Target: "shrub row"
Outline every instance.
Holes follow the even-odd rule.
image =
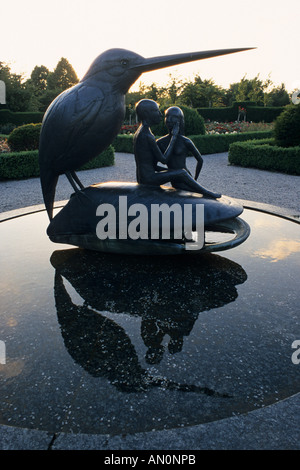
[[[119,134],[114,140],[112,144],[114,148],[115,152],[128,153],[133,153],[134,150],[133,145],[133,135],[125,135]]]
[[[238,117],[238,107],[241,106],[246,108],[247,121],[258,122],[272,122],[284,111],[285,107],[268,107],[258,106],[253,102],[234,102],[231,107],[209,108],[197,108],[198,113],[206,120],[216,121],[221,122],[229,122],[236,121]]]
[[[190,135],[191,139],[202,154],[212,154],[216,153],[227,152],[231,143],[238,141],[245,141],[255,139],[262,139],[271,138],[273,135],[273,131],[262,131],[258,132],[250,132],[231,134]],[[133,153],[133,135],[118,135],[112,144],[116,152]]]
[[[13,179],[21,179],[39,176],[38,150],[33,150],[31,151],[26,151],[6,153],[0,154],[0,180]],[[114,165],[114,149],[110,145],[107,149],[94,159],[81,167],[80,170],[84,170]]]
[[[38,112],[13,112],[8,109],[1,109],[0,112],[0,124],[4,124],[9,123],[19,126],[24,125],[22,124],[35,123],[42,122],[43,117],[44,113]]]
[[[271,138],[273,135],[273,131],[261,131],[259,132],[245,132],[233,134],[214,134],[202,136],[190,136],[191,139],[202,154],[212,154],[216,153],[227,152],[230,146],[233,142],[237,142],[250,140],[259,139]]]
[[[276,146],[273,138],[260,141],[236,142],[230,145],[228,157],[229,163],[240,166],[256,168],[271,171],[278,171],[286,173],[300,175],[300,146],[287,148]]]

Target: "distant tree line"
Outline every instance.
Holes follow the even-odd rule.
[[[197,74],[192,81],[186,81],[178,80],[171,75],[167,86],[161,87],[153,82],[149,87],[142,84],[137,92],[127,94],[126,101],[127,106],[132,107],[139,99],[146,98],[153,99],[162,105],[175,104],[188,106],[194,108],[219,107],[225,107],[232,106],[233,102],[237,101],[242,102],[249,101],[257,103],[260,106],[285,106],[291,102],[291,98],[285,87],[284,82],[279,86],[275,87],[269,78],[266,80],[261,80],[258,75],[252,79],[248,79],[245,75],[239,82],[231,84],[228,89],[219,86],[211,79],[203,79]]]
[[[185,105],[193,108],[214,107],[230,107],[234,101],[251,101],[263,106],[284,106],[292,102],[283,82],[280,86],[275,87],[269,78],[262,81],[258,75],[250,80],[245,75],[239,82],[231,84],[228,89],[219,86],[211,79],[203,79],[197,74],[193,80],[185,81],[175,78],[170,73],[168,84],[160,87],[156,82],[148,86],[141,83],[138,91],[126,93],[126,107],[133,110],[136,102],[143,98],[148,98],[159,102],[162,107],[170,104]],[[4,80],[6,87],[6,105],[0,105],[0,108],[6,107],[13,111],[44,112],[55,97],[64,90],[76,84],[79,80],[75,71],[66,58],[61,58],[53,71],[43,65],[34,67],[29,79],[24,79],[23,75],[12,73],[9,64],[0,61],[0,80]]]
[[[12,73],[9,65],[0,61],[0,80],[4,80],[6,87],[6,106],[2,105],[1,108],[6,107],[15,112],[24,112],[28,111],[33,112],[37,111],[44,112],[56,96],[66,89],[76,84],[79,80],[75,71],[66,58],[61,58],[52,72],[43,65],[34,68],[29,79],[24,80],[24,75]]]

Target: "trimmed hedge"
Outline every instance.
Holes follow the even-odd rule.
[[[300,146],[296,147],[285,148],[274,145],[271,145],[275,143],[274,139],[267,139],[264,141],[258,142],[260,141],[237,142],[230,145],[228,159],[230,164],[246,167],[258,168],[263,170],[284,172],[290,174],[300,175]]]
[[[119,134],[114,140],[112,144],[114,148],[115,152],[126,153],[134,153],[133,140],[134,135]]]
[[[91,169],[100,168],[108,166],[113,166],[115,163],[114,153],[114,149],[112,145],[111,145],[99,155],[92,160],[83,165],[79,170],[86,170]]]
[[[212,154],[216,153],[227,152],[231,143],[238,141],[245,141],[255,139],[262,139],[271,138],[273,135],[273,131],[261,131],[259,132],[250,132],[231,134],[227,134],[193,135],[189,136],[199,150],[203,154]],[[116,152],[133,153],[133,135],[118,135],[112,144]]]
[[[0,124],[4,124],[9,123],[17,125],[15,126],[20,126],[24,124],[35,123],[43,122],[42,121],[44,114],[45,113],[37,112],[13,112],[8,109],[1,109],[0,112]]]
[[[253,102],[234,102],[231,107],[209,108],[197,108],[197,112],[206,120],[216,121],[223,122],[232,122],[237,120],[238,114],[238,107],[241,106],[246,108],[247,115],[247,121],[258,122],[272,122],[284,111],[285,107],[268,107],[258,106]]]
[[[15,152],[8,153],[4,153],[0,154],[0,180],[11,179],[18,179],[34,177],[39,176],[39,171],[38,150],[31,151]]]
[[[191,139],[202,154],[212,154],[216,153],[227,152],[230,146],[233,142],[237,142],[250,140],[259,139],[271,138],[273,135],[273,131],[261,131],[259,132],[244,132],[233,134],[212,134],[203,136],[199,135],[195,136],[190,136]]]
[[[38,177],[40,173],[39,171],[38,150],[34,150],[30,151],[26,151],[6,153],[0,154],[0,180],[13,179],[23,179],[33,177]],[[84,170],[114,165],[114,149],[110,145],[107,149],[94,159],[81,167],[80,170]]]

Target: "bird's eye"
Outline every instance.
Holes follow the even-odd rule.
[[[125,67],[128,65],[128,60],[124,59],[121,60],[121,64],[124,68]]]

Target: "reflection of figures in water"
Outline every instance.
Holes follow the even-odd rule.
[[[184,341],[184,337],[189,335],[193,327],[197,317],[192,315],[185,318],[181,321],[169,321],[168,319],[162,320],[156,318],[149,315],[143,317],[141,327],[141,335],[144,342],[148,349],[145,358],[147,363],[152,364],[159,363],[162,359],[165,349],[162,343],[166,335],[170,337],[168,344],[168,350],[170,354],[174,354],[180,352],[182,349]]]
[[[62,277],[56,272],[54,290],[57,313],[62,335],[67,349],[69,353],[77,363],[81,365],[89,374],[95,377],[104,377],[121,392],[141,392],[153,387],[161,387],[171,390],[186,392],[202,393],[212,396],[225,398],[229,395],[216,392],[206,387],[200,387],[192,384],[178,383],[163,377],[154,377],[141,367],[134,347],[122,327],[112,320],[91,309],[86,305],[76,306],[72,301],[64,286]]]
[[[181,144],[185,138],[181,135],[178,136],[179,128],[179,119],[174,123],[167,138],[168,141],[163,150],[158,146],[154,136],[149,128],[153,125],[158,124],[162,116],[155,101],[147,99],[143,99],[136,104],[136,112],[141,124],[134,137],[134,151],[137,170],[137,180],[139,184],[143,184],[155,186],[159,186],[171,181],[175,187],[202,194],[205,196],[215,198],[221,197],[221,195],[213,193],[207,190],[194,180],[185,167],[180,165],[167,168],[159,166],[158,163],[168,164],[175,148],[181,148],[186,153],[186,148],[183,149]]]
[[[173,145],[171,154],[168,159],[167,165],[170,170],[177,170],[184,169],[192,176],[186,165],[186,159],[190,154],[194,156],[197,161],[197,163],[194,180],[197,180],[203,165],[203,160],[200,153],[192,141],[184,135],[184,115],[182,111],[179,107],[173,106],[166,110],[165,115],[165,123],[168,130],[169,134],[157,140],[157,144],[162,153],[165,153],[171,142],[173,134],[173,129],[179,127],[175,143]],[[171,183],[174,188],[189,191],[193,190],[190,184],[180,181],[176,181],[171,179]],[[203,188],[202,194],[216,198],[221,197],[221,194],[213,193]]]
[[[212,390],[173,382],[165,378],[156,378],[149,375],[148,371],[141,366],[135,349],[124,329],[117,323],[99,312],[108,311],[116,314],[121,313],[142,318],[141,335],[147,350],[146,362],[151,363],[160,363],[164,349],[161,342],[167,334],[171,339],[168,345],[169,352],[173,354],[180,351],[186,338],[191,332],[200,312],[220,307],[235,300],[237,296],[236,285],[245,282],[247,276],[243,269],[237,264],[220,256],[208,254],[200,257],[164,257],[163,267],[159,257],[134,256],[130,257],[105,254],[77,249],[55,251],[50,260],[56,271],[55,280],[55,296],[58,318],[65,343],[71,357],[93,376],[105,377],[121,391],[139,391],[155,386],[161,386],[170,389],[215,394]],[[84,306],[75,306],[64,286],[63,277],[67,280],[84,301]]]

